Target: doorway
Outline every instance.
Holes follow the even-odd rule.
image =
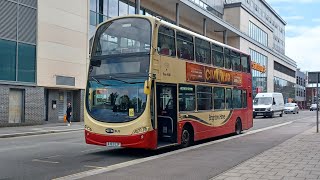
[[[177,143],[177,87],[176,85],[166,84],[157,84],[157,116],[158,138],[158,147],[170,144]]]
[[[9,96],[9,123],[23,123],[24,121],[24,90],[16,89],[10,89]]]

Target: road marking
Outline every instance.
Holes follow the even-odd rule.
[[[93,166],[89,165],[88,165],[84,165],[84,167],[94,168],[97,169],[102,169],[106,167]]]
[[[95,148],[93,149],[89,149],[81,151],[83,153],[84,152],[88,152],[98,150],[104,149],[102,148]]]
[[[36,162],[48,163],[53,164],[57,164],[60,163],[55,161],[51,161],[36,159],[34,159],[31,161]]]
[[[173,151],[158,155],[148,157],[129,161],[104,167],[97,169],[95,169],[78,173],[54,179],[52,180],[74,180],[91,176],[103,173],[122,168],[134,165],[153,160],[180,153],[206,146],[226,141],[245,136],[253,134],[271,129],[291,124],[294,121],[289,121],[291,122],[288,122],[272,126],[260,129],[249,131],[243,134],[213,141],[206,143],[193,146],[186,148]]]
[[[52,156],[46,157],[43,159],[48,159],[58,157],[62,156],[60,155],[54,155]]]

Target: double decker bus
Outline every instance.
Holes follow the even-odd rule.
[[[252,81],[250,56],[236,49],[157,18],[139,15],[113,18],[99,25],[96,31],[92,46],[86,92],[84,116],[85,116],[85,135],[86,143],[103,146],[154,149],[175,145],[186,147],[199,140],[233,133],[239,134],[253,126],[252,97]]]

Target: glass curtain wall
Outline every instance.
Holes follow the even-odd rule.
[[[283,94],[284,99],[285,103],[288,102],[288,98],[295,99],[295,83],[290,82],[280,78],[276,77],[274,77],[274,92],[279,92]]]
[[[0,81],[7,81],[20,82],[35,83],[36,79],[35,77],[36,69],[36,39],[37,17],[37,0],[21,1],[16,1],[0,0],[0,17],[5,17],[0,19]]]
[[[253,82],[252,84],[253,96],[254,98],[256,94],[260,92],[267,92],[267,70],[266,72],[262,72],[252,69],[252,74]],[[258,52],[251,49],[250,50],[251,60],[256,63],[257,63],[262,66],[267,67],[268,58],[262,54]]]

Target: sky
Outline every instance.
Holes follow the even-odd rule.
[[[266,0],[275,10],[287,23],[286,28],[286,34],[285,49],[286,55],[297,62],[298,68],[301,68],[302,71],[320,71],[320,0]]]

